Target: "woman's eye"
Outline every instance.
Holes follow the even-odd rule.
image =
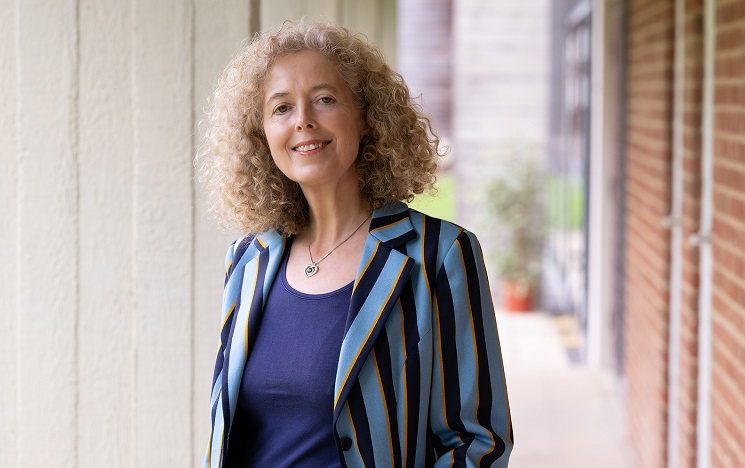
[[[334,101],[333,98],[329,97],[325,96],[327,97],[322,97],[318,100],[321,102],[325,104],[329,104],[333,102]]]
[[[273,112],[275,114],[282,114],[288,111],[288,106],[286,105],[280,105],[276,107],[275,108]]]

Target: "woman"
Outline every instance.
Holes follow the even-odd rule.
[[[512,446],[512,432],[497,330],[480,248],[474,235],[453,224],[408,209],[404,203],[434,184],[439,142],[400,76],[387,66],[380,52],[342,26],[299,22],[257,38],[234,59],[220,79],[208,117],[202,176],[210,188],[215,210],[227,224],[251,234],[235,242],[227,253],[220,342],[212,389],[212,432],[204,466],[506,466]]]

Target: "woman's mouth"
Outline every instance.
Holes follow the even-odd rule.
[[[325,141],[323,142],[319,142],[304,144],[299,145],[292,148],[294,151],[303,152],[307,152],[322,148],[330,144],[330,141]]]

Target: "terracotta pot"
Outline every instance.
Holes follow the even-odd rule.
[[[531,288],[527,287],[511,282],[503,282],[503,306],[506,311],[515,312],[523,312],[530,311],[532,307],[531,292]]]

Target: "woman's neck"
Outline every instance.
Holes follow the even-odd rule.
[[[310,210],[310,224],[302,233],[312,245],[314,251],[324,252],[333,248],[353,233],[356,228],[360,227],[360,223],[367,220],[372,210],[368,203],[361,199],[359,192],[355,192],[353,196],[349,194],[336,196],[327,194],[323,196],[312,196],[312,194],[306,194]]]
[[[371,206],[358,195],[344,198],[326,197],[318,199],[307,197],[310,208],[311,220],[310,225],[297,235],[293,242],[287,265],[287,280],[293,288],[306,293],[323,293],[335,290],[353,281],[358,270],[368,233],[372,210]]]

